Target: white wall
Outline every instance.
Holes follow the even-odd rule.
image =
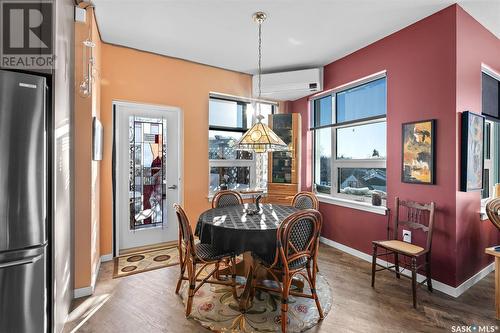
[[[53,187],[53,224],[52,231],[53,279],[53,298],[52,303],[54,307],[53,319],[54,323],[53,332],[61,332],[67,317],[71,303],[73,287],[73,236],[72,232],[73,220],[73,158],[72,154],[73,136],[73,122],[74,56],[73,52],[74,24],[73,20],[74,6],[73,0],[56,0],[55,5],[55,52],[56,58],[53,79],[53,120],[54,124]]]

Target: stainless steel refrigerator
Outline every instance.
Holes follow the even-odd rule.
[[[47,326],[47,254],[47,193],[46,186],[47,166],[46,111],[46,82],[44,77],[0,70],[0,332],[47,332]]]

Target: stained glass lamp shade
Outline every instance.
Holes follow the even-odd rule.
[[[263,116],[257,116],[258,120],[241,138],[236,145],[236,150],[248,150],[253,151],[257,153],[261,153],[265,152],[276,151],[288,150],[288,146],[265,124],[261,122]]]
[[[238,150],[243,150],[252,151],[256,153],[262,153],[267,152],[288,150],[288,147],[266,124],[262,123],[263,116],[261,114],[260,104],[257,104],[258,115],[257,116],[257,121],[242,137],[236,144],[235,149]],[[262,68],[261,64],[262,56],[262,35],[261,26],[267,16],[264,12],[258,12],[253,15],[254,22],[255,20],[258,24],[258,32],[259,38],[258,42],[259,46],[258,51],[258,98],[260,101],[261,93],[261,82]]]

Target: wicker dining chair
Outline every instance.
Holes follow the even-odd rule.
[[[319,208],[319,201],[315,193],[310,192],[306,191],[303,191],[298,193],[293,197],[292,202],[292,206],[296,208],[303,209],[313,209],[318,210]],[[314,263],[314,267],[317,272],[319,272],[318,264],[316,260]]]
[[[417,280],[416,276],[419,269],[424,267],[426,278],[420,284],[427,283],[428,290],[432,292],[431,261],[431,250],[435,208],[435,203],[426,204],[422,204],[411,201],[403,201],[396,197],[395,202],[394,227],[393,240],[373,241],[372,272],[372,287],[374,287],[375,281],[375,275],[377,271],[385,270],[389,270],[395,273],[397,278],[400,278],[400,266],[411,271],[413,307],[417,308],[417,296],[416,294]],[[399,226],[403,226],[413,230],[421,230],[427,234],[425,248],[413,244],[398,240]],[[377,256],[387,256],[394,255],[394,265],[388,266],[384,266],[376,262]],[[400,265],[399,256],[411,259],[411,263]],[[425,259],[420,265],[416,262],[421,256]],[[383,249],[384,253],[378,253],[379,248]],[[375,269],[378,265],[381,269]]]
[[[189,281],[188,299],[186,305],[186,317],[190,315],[192,306],[194,294],[206,283],[232,286],[233,297],[237,298],[236,287],[236,260],[234,254],[230,253],[224,254],[218,254],[211,244],[194,243],[194,238],[187,215],[180,205],[174,204],[173,206],[176,212],[179,225],[179,232],[178,243],[180,266],[180,273],[176,288],[175,293],[178,294],[183,281]],[[218,279],[211,279],[219,270],[219,266],[224,261],[229,261],[231,273],[231,281],[225,281]],[[214,269],[203,278],[200,278],[200,274],[208,265],[215,265]],[[197,272],[196,266],[200,263],[201,267]],[[187,276],[184,275],[187,268]],[[200,284],[196,285],[197,281]]]
[[[288,299],[289,295],[314,299],[321,319],[325,318],[316,291],[316,271],[313,265],[318,254],[319,236],[322,224],[322,216],[319,211],[311,209],[305,209],[288,216],[280,225],[277,231],[277,246],[273,258],[257,258],[260,263],[254,271],[253,283],[255,288],[264,290],[277,292],[281,294],[281,326],[282,332],[286,332],[288,314]],[[257,271],[261,268],[265,269],[281,287],[273,288],[262,285],[257,285]],[[310,286],[311,294],[290,290],[292,279],[297,274],[301,275]],[[278,277],[282,277],[281,281]]]
[[[489,201],[486,206],[486,212],[489,219],[495,226],[496,228],[500,230],[500,217],[499,213],[500,209],[500,196]]]
[[[296,208],[303,209],[313,209],[318,210],[319,208],[319,201],[317,197],[314,193],[306,191],[303,191],[296,194],[295,195],[292,200],[292,206]]]
[[[217,192],[214,196],[212,200],[212,208],[218,208],[222,207],[238,205],[243,203],[243,201],[241,196],[238,192],[230,190],[222,190]]]

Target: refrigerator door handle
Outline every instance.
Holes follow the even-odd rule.
[[[33,257],[25,259],[9,262],[4,263],[0,263],[0,269],[3,268],[27,264],[31,264],[36,262],[42,258],[43,254],[40,254],[40,255]]]

